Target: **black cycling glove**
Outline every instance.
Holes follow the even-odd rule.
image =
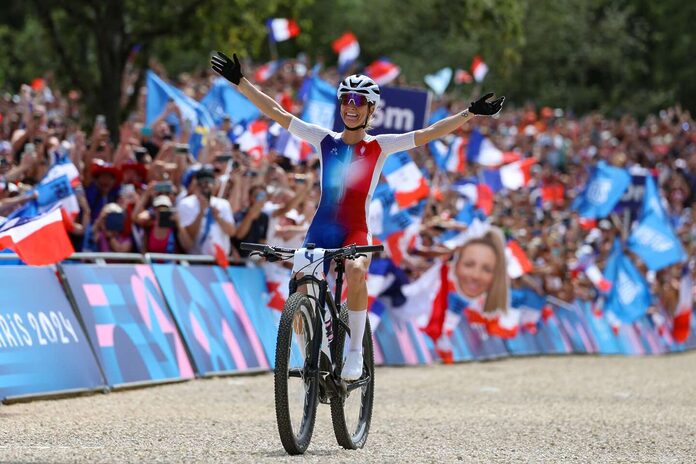
[[[488,116],[497,114],[502,108],[505,97],[501,97],[491,102],[485,101],[492,97],[493,97],[494,93],[489,93],[475,101],[473,101],[468,109],[470,113],[478,115],[486,115]]]
[[[213,56],[211,59],[211,66],[213,70],[232,83],[238,86],[243,75],[241,71],[241,66],[236,54],[233,54],[233,59],[231,59],[221,52],[217,50],[217,56]]]

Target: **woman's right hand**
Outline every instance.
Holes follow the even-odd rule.
[[[213,56],[211,59],[211,66],[213,70],[232,83],[238,86],[243,76],[241,70],[241,66],[236,54],[233,54],[233,59],[231,59],[221,52],[217,50],[217,56]]]

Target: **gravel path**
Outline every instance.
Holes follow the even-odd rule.
[[[0,406],[0,462],[342,462],[696,462],[696,352],[645,358],[574,356],[511,359],[492,362],[410,368],[378,368],[376,375],[376,408],[366,449],[350,452],[337,447],[332,433],[328,406],[320,405],[313,442],[304,457],[286,457],[276,433],[271,374],[198,380],[177,384],[69,399]]]

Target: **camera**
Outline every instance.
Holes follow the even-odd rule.
[[[175,227],[176,224],[173,218],[174,212],[172,209],[163,209],[158,211],[158,215],[157,226],[163,228],[170,228]]]
[[[167,181],[163,181],[155,184],[155,192],[160,193],[172,193],[173,191],[173,186],[171,182]]]
[[[181,155],[185,155],[188,154],[189,150],[189,145],[184,143],[177,143],[174,150],[175,154]]]

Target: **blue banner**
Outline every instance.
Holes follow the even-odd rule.
[[[261,342],[234,286],[223,269],[217,266],[178,266],[169,264],[153,265],[155,274],[174,316],[182,330],[182,334],[192,356],[198,373],[202,375],[235,371],[240,372],[256,369],[268,369],[269,365]]]
[[[104,381],[88,341],[53,271],[48,267],[4,266],[0,269],[0,399],[10,396],[49,394],[67,390],[94,389],[104,386]]]
[[[261,114],[260,110],[227,81],[223,78],[217,78],[208,92],[200,102],[211,113],[216,124],[220,124],[224,115],[230,116],[233,124],[242,124],[250,122],[259,118]]]
[[[610,214],[624,194],[631,182],[631,177],[625,169],[609,166],[605,161],[601,161],[593,168],[591,176],[584,190],[575,200],[572,207],[584,218],[603,218]]]
[[[147,71],[146,125],[150,125],[164,110],[167,104],[170,100],[175,102],[181,113],[182,119],[190,123],[193,129],[198,126],[203,127],[212,127],[214,123],[212,116],[206,107],[199,102],[188,96],[184,92],[163,80],[152,71]],[[168,122],[177,125],[179,121],[172,117]],[[177,126],[177,134],[179,129]]]
[[[109,385],[116,387],[124,384],[151,381],[166,381],[193,378],[194,374],[182,338],[167,307],[150,265],[115,265],[103,266],[86,264],[77,266],[65,266],[64,269],[87,331],[105,373]]]
[[[256,267],[240,267],[232,266],[227,269],[227,273],[231,279],[248,316],[262,344],[272,370],[274,366],[277,334],[277,325],[274,310],[267,305],[270,298],[263,269]]]
[[[304,103],[304,110],[300,118],[309,123],[315,124],[330,130],[334,123],[334,114],[338,105],[337,102],[336,87],[316,76],[312,76],[305,81],[306,83]]]
[[[426,121],[426,117],[429,107],[429,92],[422,90],[384,86],[380,87],[381,97],[379,106],[373,116],[369,133],[373,135],[393,133],[404,133],[423,128]],[[339,112],[341,107],[337,104],[333,126],[334,131],[341,132],[344,128]]]
[[[652,298],[649,285],[628,256],[624,254],[619,239],[617,238],[606,264],[605,275],[613,284],[606,301],[605,307],[606,311],[611,312],[623,322],[630,323],[646,314]]]

